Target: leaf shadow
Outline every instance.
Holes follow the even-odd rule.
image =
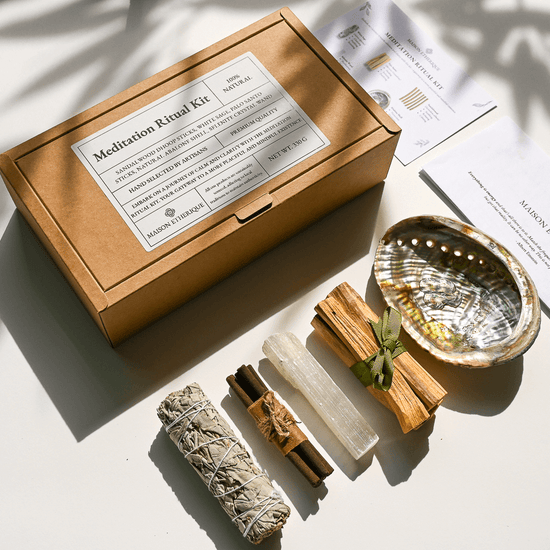
[[[467,66],[463,68],[472,76],[487,74],[497,77],[508,83],[512,90],[512,99],[518,115],[520,126],[527,126],[533,105],[539,103],[543,105],[546,111],[550,115],[550,97],[548,93],[550,82],[550,64],[549,60],[550,46],[550,11],[535,7],[521,1],[500,5],[480,0],[468,0],[464,2],[456,2],[452,0],[421,0],[414,5],[414,9],[424,13],[436,21],[441,30],[440,38],[447,47],[466,60]]]

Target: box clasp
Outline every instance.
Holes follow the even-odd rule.
[[[270,194],[264,194],[255,200],[239,210],[234,213],[239,222],[244,223],[268,209],[270,208],[273,202],[273,199]]]

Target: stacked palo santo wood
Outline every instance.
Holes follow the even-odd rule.
[[[347,283],[343,283],[337,287],[321,302],[315,308],[316,314],[311,325],[349,368],[377,352],[380,348],[368,319],[377,321],[378,317],[353,288]],[[447,393],[412,357],[409,353],[404,352],[393,360],[395,368],[391,387],[387,392],[368,386],[368,391],[387,408],[394,412],[404,433],[417,429],[431,417]]]

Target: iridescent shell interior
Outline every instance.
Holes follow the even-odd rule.
[[[540,328],[540,306],[536,289],[530,277],[518,261],[501,245],[472,226],[447,218],[432,216],[421,216],[403,220],[388,230],[381,240],[376,253],[374,270],[377,281],[388,304],[402,313],[404,329],[424,348],[441,360],[469,367],[485,367],[506,362],[524,353],[534,341]]]

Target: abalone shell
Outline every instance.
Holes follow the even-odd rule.
[[[382,238],[377,249],[374,266],[375,277],[388,304],[401,312],[403,319],[402,326],[411,337],[437,358],[450,363],[473,368],[502,364],[524,353],[532,344],[540,330],[540,305],[537,291],[531,278],[517,259],[498,242],[474,227],[456,220],[435,216],[419,216],[403,220],[390,228]]]

